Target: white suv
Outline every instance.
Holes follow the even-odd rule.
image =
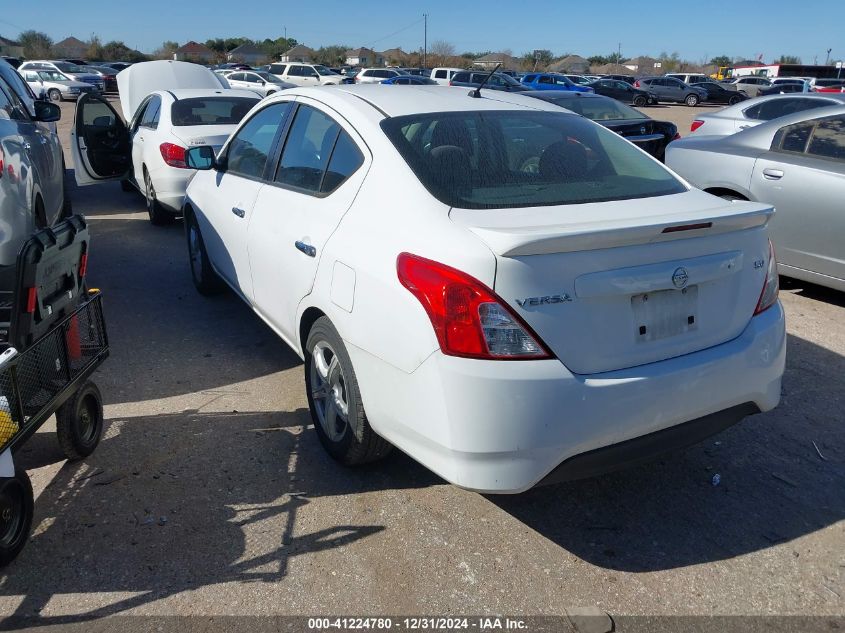
[[[407,74],[401,71],[395,69],[375,68],[363,68],[354,76],[354,81],[356,84],[379,83],[387,79]]]
[[[431,73],[430,78],[441,85],[449,85],[452,78],[455,73],[464,71],[466,69],[456,68],[447,68],[434,68]]]
[[[338,85],[343,83],[344,77],[336,73],[323,65],[314,64],[292,63],[275,63],[269,65],[268,72],[274,75],[283,81],[300,86],[309,86]]]

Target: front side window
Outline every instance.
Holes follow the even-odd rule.
[[[7,90],[6,84],[0,79],[0,119],[11,119],[15,118],[15,109],[11,97],[11,90]]]
[[[227,171],[234,174],[254,178],[262,178],[273,142],[279,129],[283,124],[291,105],[288,101],[274,104],[264,108],[257,113],[245,124],[241,128],[230,141],[226,155]]]
[[[286,140],[275,179],[278,183],[313,192],[318,192],[340,129],[339,125],[327,115],[309,106],[300,106],[297,111]]]
[[[576,204],[651,197],[685,192],[686,188],[663,167],[646,156],[618,135],[583,118],[566,113],[542,112],[485,111],[417,114],[386,119],[380,125],[410,168],[432,195],[448,206],[472,209],[487,209]]]
[[[446,71],[444,70],[437,70],[435,73],[435,78],[440,79],[445,79],[446,77]]]
[[[244,81],[245,79],[245,75],[244,73],[236,72],[237,73],[232,73],[228,75],[228,80],[231,81]]]

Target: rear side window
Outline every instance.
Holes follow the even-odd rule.
[[[535,81],[536,77],[536,75],[528,75],[523,78],[523,81],[527,83],[531,83]]]
[[[811,155],[845,162],[845,117],[839,116],[820,120],[816,126],[806,152]]]
[[[271,64],[269,68],[269,72],[273,74],[284,74],[287,65],[277,64]]]
[[[448,76],[447,75],[445,70],[437,70],[435,73],[435,78],[440,79],[444,79]]]
[[[300,106],[288,134],[275,179],[278,183],[312,192],[318,192],[340,129],[339,125],[332,119],[323,113],[308,106]]]
[[[263,174],[274,139],[291,106],[289,102],[282,102],[273,104],[264,108],[254,115],[236,134],[229,143],[227,154],[227,172],[251,178],[261,178]]]
[[[320,189],[321,193],[331,193],[350,177],[363,164],[364,158],[360,150],[348,134],[341,130],[335,145]]]
[[[452,77],[452,82],[469,82],[470,74],[461,72],[462,73],[455,73]]]
[[[246,97],[207,97],[182,99],[174,102],[171,107],[171,117],[174,126],[217,125],[237,125],[257,102],[259,98],[253,99]]]
[[[434,197],[448,206],[473,209],[489,209],[574,204],[650,197],[685,192],[686,188],[664,168],[616,134],[581,117],[566,113],[514,111],[486,111],[418,114],[386,119],[380,125],[413,172]]]

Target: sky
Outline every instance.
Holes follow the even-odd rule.
[[[699,62],[720,55],[756,58],[760,53],[767,62],[783,54],[799,56],[804,63],[824,63],[828,48],[832,48],[831,59],[845,59],[845,3],[841,0],[768,0],[763,3],[710,0],[689,3],[682,0],[607,0],[600,2],[536,0],[532,3],[504,3],[475,0],[424,0],[419,3],[388,2],[384,0],[282,2],[278,0],[251,0],[240,4],[230,0],[41,0],[38,11],[0,11],[0,35],[13,38],[29,28],[48,33],[56,42],[71,34],[83,40],[96,33],[102,41],[119,40],[143,52],[152,52],[165,40],[202,42],[213,37],[277,38],[286,34],[313,48],[334,43],[382,50],[398,46],[409,52],[423,46],[423,12],[428,14],[428,44],[440,40],[454,45],[456,52],[510,49],[516,56],[535,49],[550,49],[554,54],[575,53],[585,56],[621,51],[624,57],[676,52],[684,59]]]

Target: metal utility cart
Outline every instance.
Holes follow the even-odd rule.
[[[13,454],[55,412],[58,441],[68,460],[78,460],[90,455],[98,444],[102,433],[103,417],[101,394],[89,377],[108,355],[108,344],[100,292],[86,291],[85,281],[89,240],[87,224],[82,216],[72,216],[56,226],[36,233],[23,247],[17,260],[15,285],[11,291],[0,292],[0,349],[5,349],[0,356],[0,566],[7,564],[22,550],[30,533],[34,505],[32,488],[26,471],[14,466]]]

